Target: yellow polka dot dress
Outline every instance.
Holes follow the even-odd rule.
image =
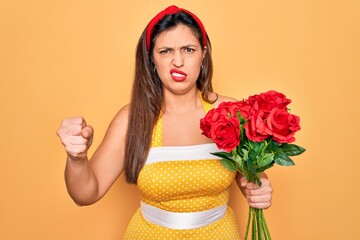
[[[124,239],[128,240],[178,240],[182,239],[197,240],[216,240],[214,239],[227,240],[240,239],[238,227],[233,211],[226,205],[229,198],[229,188],[236,174],[223,167],[219,160],[209,153],[219,151],[214,143],[188,146],[172,146],[170,147],[162,146],[162,119],[160,117],[154,129],[152,144],[147,161],[140,173],[138,179],[138,187],[140,194],[141,204],[156,210],[156,213],[160,212],[180,214],[185,213],[185,217],[182,220],[186,227],[181,229],[181,224],[176,217],[172,219],[163,218],[165,226],[157,224],[146,217],[145,213],[139,208],[132,218],[124,235]],[[224,207],[224,213],[219,219],[204,226],[192,225],[193,217],[186,214],[194,214],[205,212],[212,209],[220,208]],[[206,102],[202,98],[203,107],[206,112],[212,108],[212,105]]]

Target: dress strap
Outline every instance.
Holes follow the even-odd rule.
[[[199,95],[202,103],[203,108],[205,112],[206,113],[212,109],[213,109],[213,105],[203,99],[201,92],[202,91],[199,91]]]
[[[162,121],[163,123],[162,116],[162,112],[160,112],[158,119],[155,125],[153,130],[151,146],[152,148],[157,147],[161,147],[162,145],[162,131],[163,127]]]

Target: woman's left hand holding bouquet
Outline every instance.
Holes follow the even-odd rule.
[[[264,172],[260,174],[260,176],[261,186],[259,187],[257,183],[249,182],[248,181],[241,173],[237,173],[236,180],[239,187],[243,194],[246,198],[249,205],[251,207],[259,209],[266,209],[270,207],[271,206],[272,194],[273,190],[269,180]]]

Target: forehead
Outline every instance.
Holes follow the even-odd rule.
[[[175,27],[167,30],[159,34],[155,40],[155,46],[159,46],[165,45],[163,46],[181,45],[190,45],[188,44],[196,45],[200,45],[200,43],[198,37],[193,29],[185,25],[181,24],[180,24]]]

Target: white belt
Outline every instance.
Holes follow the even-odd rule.
[[[208,210],[196,212],[172,212],[161,209],[141,202],[141,213],[144,218],[150,222],[167,228],[178,229],[190,229],[203,227],[215,222],[221,219],[225,214],[227,210],[227,204]]]

